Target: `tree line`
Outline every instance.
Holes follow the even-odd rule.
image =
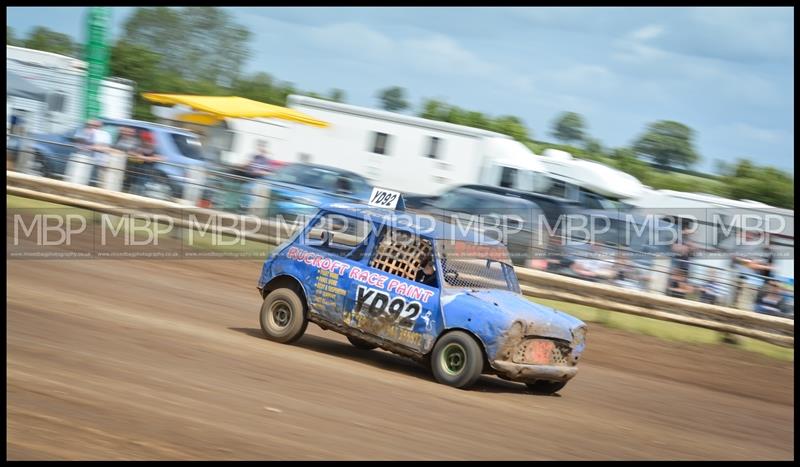
[[[245,73],[243,69],[251,54],[250,41],[253,35],[246,27],[239,25],[229,13],[217,7],[139,7],[125,20],[122,33],[111,47],[109,74],[134,81],[137,87],[134,99],[133,118],[152,120],[151,105],[140,96],[144,92],[157,92],[208,95],[235,95],[284,107],[289,94],[299,94],[340,102],[346,102],[346,93],[338,88],[322,93],[298,89],[293,83],[278,80],[266,72]],[[424,98],[414,113],[424,118],[480,128],[509,135],[538,153],[547,148],[563,149],[580,158],[597,161],[629,173],[651,187],[696,192],[706,192],[734,199],[750,199],[785,208],[793,208],[793,175],[772,167],[760,166],[743,158],[732,164],[718,163],[718,176],[690,171],[702,159],[695,147],[696,131],[679,122],[664,120],[650,123],[629,147],[605,148],[600,140],[590,136],[585,118],[576,112],[563,112],[553,120],[550,134],[558,143],[537,140],[521,118],[510,115],[491,116],[431,98]],[[33,28],[27,37],[16,38],[13,28],[7,26],[7,44],[51,52],[83,59],[83,46],[67,35],[41,27]],[[380,107],[388,111],[409,112],[413,108],[403,87],[392,86],[378,91],[375,96]]]

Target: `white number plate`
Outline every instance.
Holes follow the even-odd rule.
[[[384,208],[395,209],[400,197],[400,193],[379,188],[373,188],[373,190],[369,201],[369,205]]]

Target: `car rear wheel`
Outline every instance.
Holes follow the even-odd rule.
[[[345,336],[351,344],[357,348],[364,350],[371,350],[377,348],[378,346],[359,338],[350,336]]]
[[[474,384],[480,377],[484,364],[484,357],[480,346],[473,337],[463,331],[453,331],[442,336],[434,347],[430,360],[433,376],[440,383],[459,388],[466,388]]]
[[[561,382],[547,381],[542,380],[532,383],[526,383],[530,391],[539,394],[553,394],[559,391],[564,388],[567,383],[566,381]]]
[[[280,288],[269,293],[263,302],[260,313],[260,326],[267,339],[282,343],[292,343],[303,335],[307,327],[308,322],[303,301],[294,290],[287,288]]]

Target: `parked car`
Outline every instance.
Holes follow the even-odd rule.
[[[328,166],[295,163],[283,166],[267,177],[259,179],[259,183],[265,182],[269,190],[268,196],[269,204],[267,211],[267,217],[279,215],[289,216],[313,214],[320,205],[333,202],[366,202],[369,198],[373,188],[365,178],[355,173]]]
[[[145,130],[153,135],[157,153],[165,158],[165,163],[156,164],[156,174],[145,186],[142,193],[147,196],[164,199],[181,198],[185,184],[190,181],[186,167],[205,168],[207,163],[200,139],[192,132],[179,128],[144,121],[123,119],[101,119],[103,129],[111,135],[112,142],[116,142],[121,127],[133,128],[139,137]],[[34,153],[34,173],[51,178],[63,178],[66,172],[67,164],[72,154],[78,150],[76,135],[82,128],[78,128],[63,134],[53,134],[33,135],[38,141],[33,142],[32,146]]]
[[[407,208],[427,212],[433,212],[445,210],[473,215],[481,214],[485,216],[493,212],[500,214],[510,214],[515,212],[523,218],[522,231],[509,237],[507,245],[512,254],[513,264],[540,269],[560,268],[564,254],[560,240],[565,216],[578,211],[580,207],[578,202],[546,195],[507,188],[485,185],[464,185],[452,188],[435,197],[427,197],[415,196],[406,198]],[[511,225],[508,230],[513,232],[515,226]]]
[[[495,239],[505,243],[509,251],[512,262],[516,265],[542,268],[546,259],[546,251],[549,245],[549,236],[547,228],[542,228],[545,220],[543,210],[535,203],[529,200],[516,197],[511,197],[466,187],[457,187],[437,197],[416,203],[417,211],[431,215],[442,221],[467,226],[476,226]]]
[[[291,344],[303,335],[309,321],[344,335],[354,346],[366,350],[378,347],[429,365],[437,382],[460,388],[470,387],[484,372],[527,384],[534,392],[555,393],[577,374],[577,363],[585,347],[586,325],[577,318],[526,299],[522,294],[506,246],[473,230],[465,231],[445,222],[435,222],[433,226],[416,214],[349,203],[336,203],[322,207],[294,237],[280,246],[265,260],[257,286],[263,301],[259,315],[260,327],[268,340]]]

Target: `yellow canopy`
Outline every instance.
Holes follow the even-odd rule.
[[[328,123],[317,119],[293,109],[264,103],[236,96],[203,96],[153,93],[142,93],[143,97],[152,102],[160,104],[182,104],[206,113],[202,118],[198,117],[197,123],[209,124],[226,117],[235,118],[276,118],[321,127],[329,127]]]

